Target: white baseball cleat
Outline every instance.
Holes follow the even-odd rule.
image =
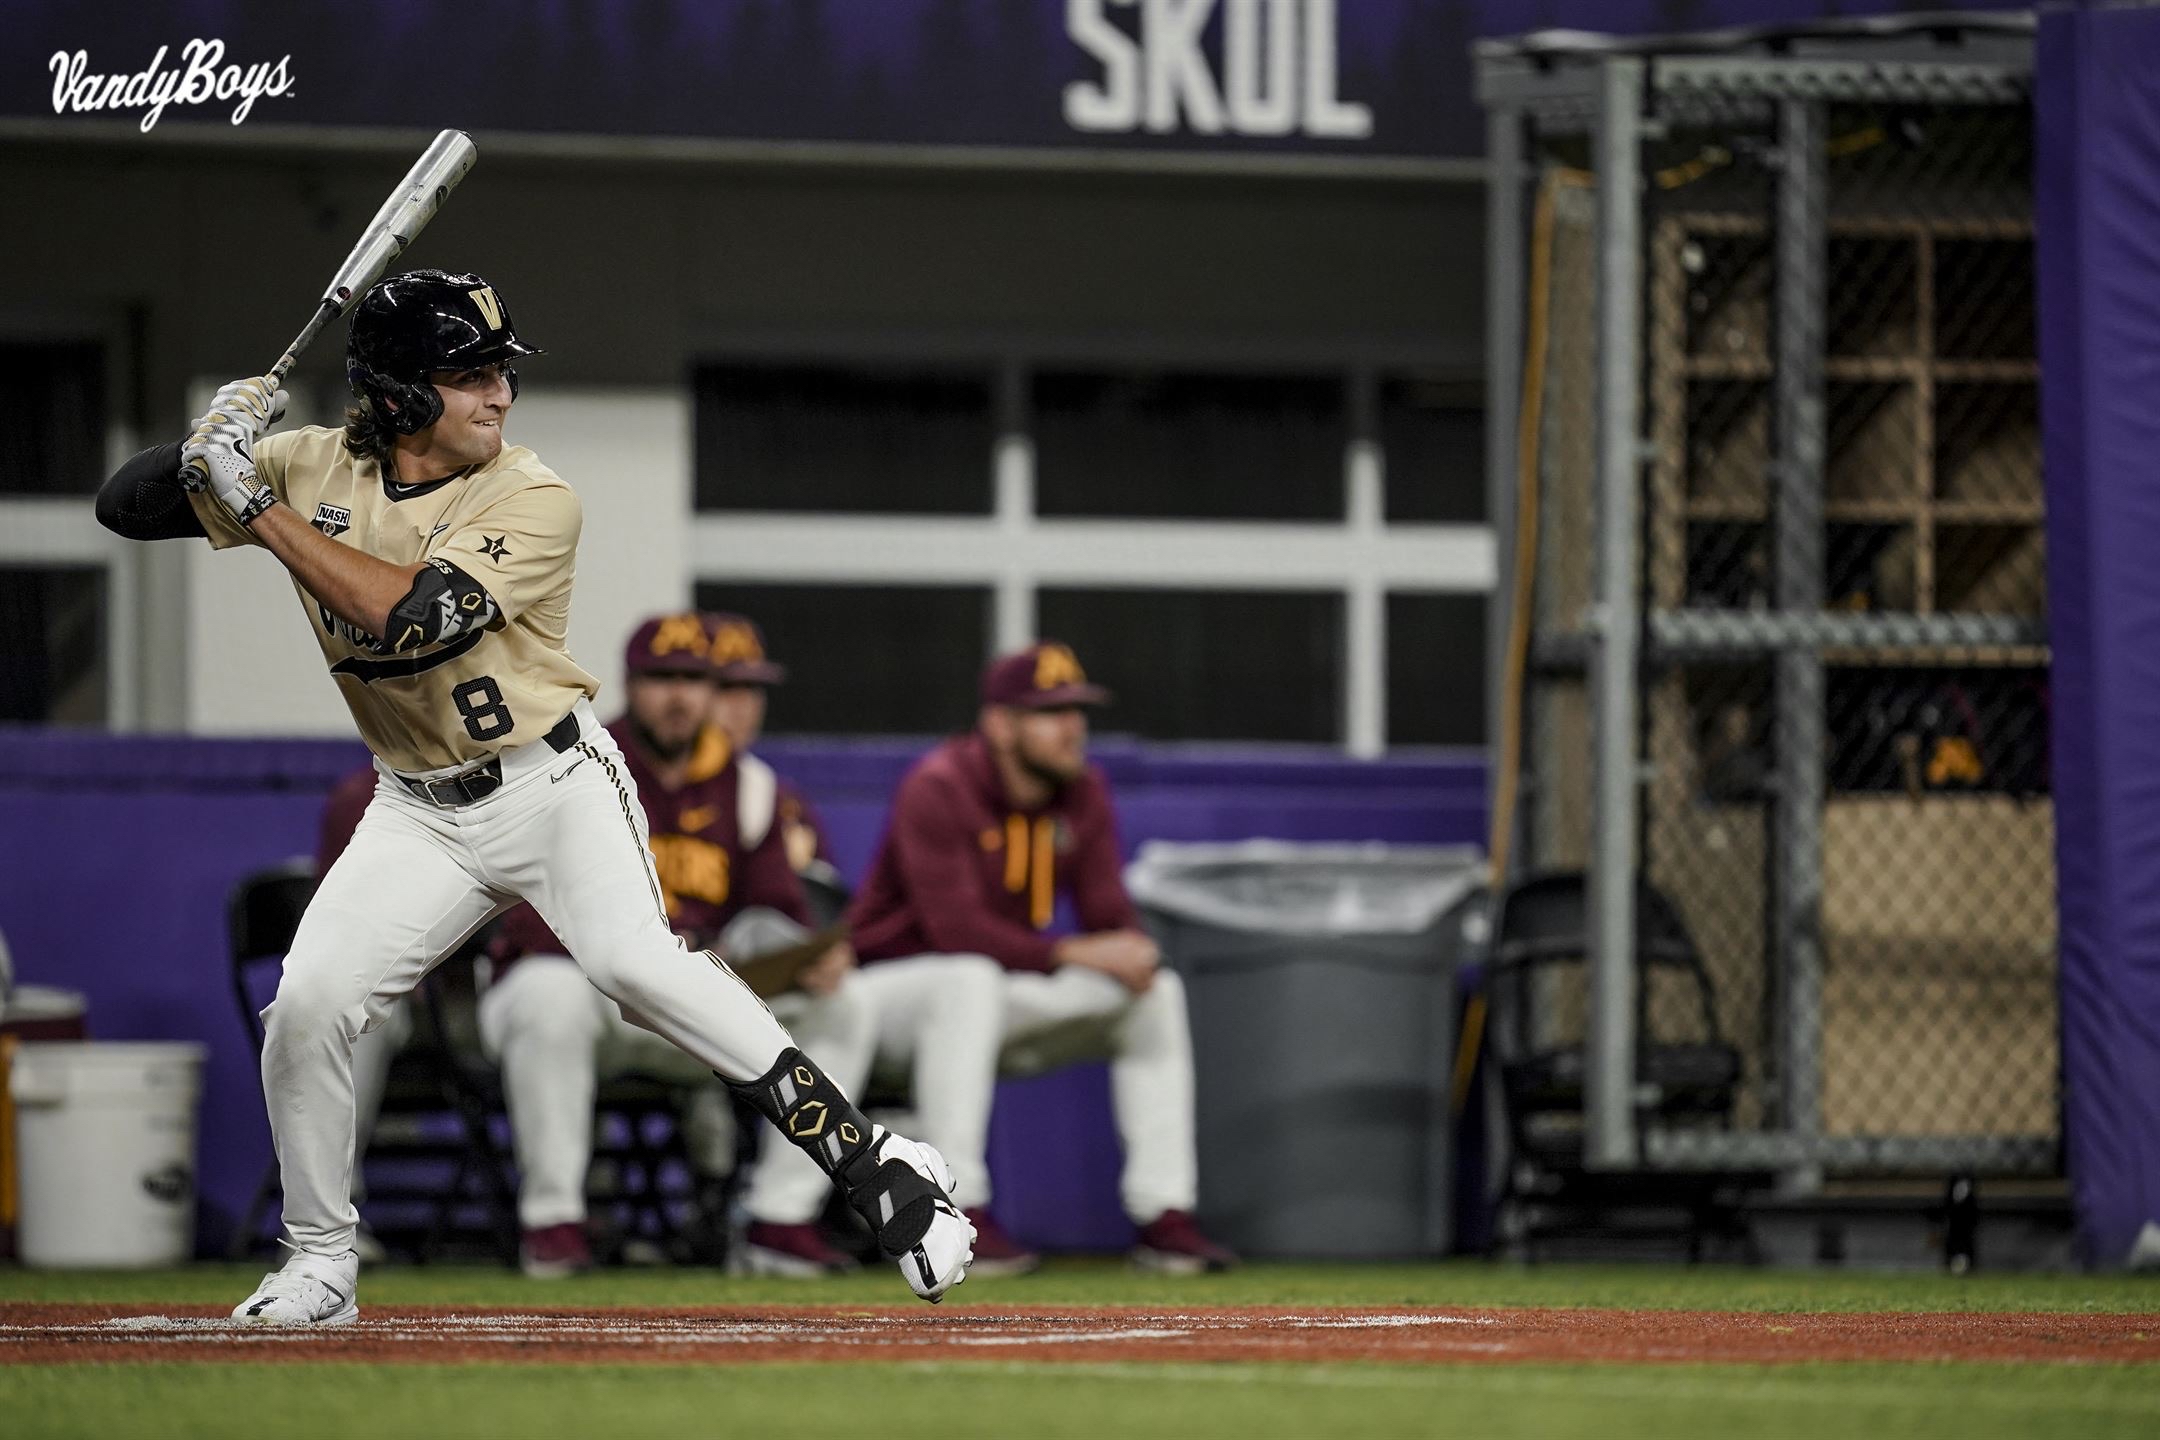
[[[350,1249],[337,1257],[326,1257],[303,1252],[294,1253],[281,1270],[267,1274],[256,1290],[232,1312],[234,1320],[275,1325],[348,1325],[357,1320],[357,1255]]]
[[[950,1200],[955,1180],[949,1164],[936,1148],[880,1128],[871,1150],[881,1162],[898,1158],[940,1190],[930,1225],[923,1237],[905,1254],[896,1258],[900,1269],[916,1295],[937,1304],[952,1287],[962,1283],[973,1260],[974,1226]]]

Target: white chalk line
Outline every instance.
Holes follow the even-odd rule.
[[[1076,1342],[1113,1342],[1125,1340],[1170,1339],[1189,1339],[1195,1332],[1179,1329],[1135,1329],[1120,1331],[1073,1332],[1052,1332],[1006,1336],[987,1335],[950,1337],[934,1343],[980,1347],[1001,1346],[1052,1345]]]
[[[1496,1324],[1493,1318],[1437,1314],[1340,1314],[1248,1315],[1196,1312],[1147,1317],[1156,1324],[1121,1329],[1038,1314],[977,1314],[957,1312],[943,1316],[858,1315],[797,1320],[751,1320],[688,1316],[623,1319],[544,1313],[362,1320],[345,1326],[323,1328],[270,1326],[223,1317],[136,1316],[46,1325],[0,1323],[0,1346],[78,1339],[168,1344],[207,1341],[245,1344],[458,1342],[509,1345],[571,1341],[612,1346],[823,1344],[839,1347],[1036,1346],[1128,1340],[1191,1340],[1221,1336],[1269,1337],[1287,1331],[1381,1331],[1417,1327]],[[1447,1349],[1505,1350],[1505,1346],[1451,1346]],[[1007,1327],[1028,1327],[1015,1333],[992,1333]]]

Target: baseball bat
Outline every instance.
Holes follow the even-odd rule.
[[[368,288],[434,217],[455,187],[477,162],[477,148],[466,133],[447,129],[440,132],[382,204],[334,276],[311,318],[269,371],[273,392],[328,321],[340,316]],[[200,460],[188,460],[183,467],[207,481],[208,467]]]
[[[313,315],[269,373],[281,381],[327,322],[343,313],[423,230],[478,159],[476,146],[464,132],[448,129],[442,130],[385,200],[335,275]]]

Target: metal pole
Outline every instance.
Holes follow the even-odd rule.
[[[1775,200],[1773,584],[1776,608],[1785,616],[1819,615],[1824,606],[1824,473],[1826,448],[1824,382],[1827,187],[1822,103],[1787,98],[1779,102],[1780,158]],[[1771,851],[1769,928],[1778,987],[1779,1098],[1781,1123],[1796,1138],[1812,1143],[1821,1133],[1822,841],[1825,707],[1822,656],[1814,646],[1788,644],[1775,656],[1774,721],[1776,783]],[[1787,1188],[1808,1191],[1819,1188],[1821,1168],[1810,1164],[1787,1175]]]
[[[1008,357],[999,363],[996,396],[997,436],[992,457],[995,521],[1005,541],[1022,541],[1035,523],[1035,473],[1026,374],[1020,362]],[[1015,558],[1025,552],[1022,544],[1005,544],[1004,557],[994,596],[991,643],[993,654],[1006,653],[1031,645],[1037,638],[1036,578]]]
[[[1637,58],[1605,60],[1595,138],[1597,202],[1598,543],[1591,688],[1594,791],[1588,893],[1591,984],[1586,1085],[1586,1165],[1593,1169],[1633,1169],[1639,1161],[1634,1113],[1635,1011],[1634,915],[1638,797],[1638,637],[1641,602],[1637,571],[1638,509],[1643,448],[1639,419],[1642,272],[1639,149],[1644,63]]]
[[[1367,571],[1350,577],[1345,588],[1345,629],[1344,744],[1349,755],[1363,760],[1379,757],[1387,746],[1387,606],[1385,589],[1379,579]],[[1385,473],[1379,438],[1379,380],[1369,366],[1359,366],[1350,379],[1347,396],[1351,431],[1345,454],[1346,529],[1370,541],[1381,534],[1385,524]]]
[[[1521,415],[1525,304],[1523,118],[1518,106],[1494,106],[1488,114],[1488,162],[1486,263],[1487,315],[1485,405],[1487,511],[1496,557],[1495,584],[1487,608],[1487,754],[1497,755],[1503,742],[1511,603],[1515,585],[1514,562],[1518,468],[1517,431]],[[1488,773],[1488,804],[1498,808],[1497,783],[1503,778],[1494,771]],[[1511,867],[1520,867],[1520,849],[1510,843]]]

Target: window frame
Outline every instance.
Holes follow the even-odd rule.
[[[1405,372],[1454,374],[1468,392],[1479,377],[1457,358],[1383,346],[1352,354],[1336,348],[1159,345],[1142,342],[985,343],[980,338],[879,336],[740,336],[698,349],[693,363],[878,365],[906,359],[937,365],[990,361],[996,374],[991,514],[974,516],[730,510],[694,512],[691,521],[691,582],[978,585],[992,589],[992,652],[1017,649],[1036,639],[1038,588],[1332,590],[1344,595],[1343,749],[1353,757],[1373,758],[1387,751],[1387,604],[1390,593],[1492,593],[1498,579],[1498,558],[1491,516],[1483,523],[1389,522],[1378,414],[1380,379]],[[1033,372],[1091,367],[1343,377],[1348,397],[1342,516],[1328,521],[1046,518],[1036,507],[1029,397]]]
[[[87,568],[100,570],[105,591],[105,727],[116,730],[138,729],[145,720],[145,704],[139,681],[142,669],[145,574],[140,549],[96,523],[94,492],[77,495],[0,493],[0,566],[11,568]],[[82,313],[62,315],[0,310],[0,344],[80,344],[96,346],[102,355],[105,414],[100,418],[107,475],[140,447],[140,428],[133,418],[141,390],[134,359],[140,352],[137,316]]]

